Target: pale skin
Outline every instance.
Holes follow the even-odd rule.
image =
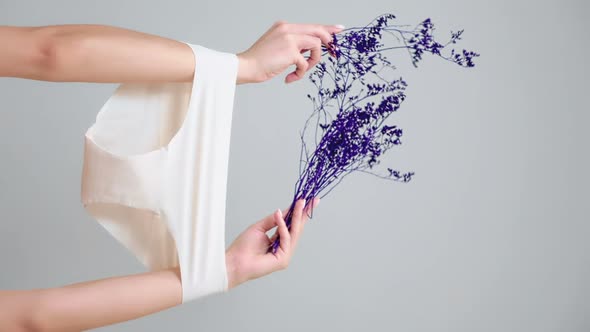
[[[0,77],[11,77],[56,82],[88,82],[111,83],[136,82],[189,82],[194,75],[198,79],[193,51],[184,43],[162,37],[110,26],[90,25],[62,25],[42,27],[12,27],[0,26]],[[182,284],[178,267],[163,270],[78,283],[60,287],[41,289],[0,291],[0,331],[81,331],[137,318],[175,306],[182,303]],[[304,77],[305,73],[319,62],[323,45],[328,45],[332,34],[340,32],[344,27],[334,25],[298,24],[278,21],[250,47],[237,55],[239,62],[236,84],[264,82],[295,66],[294,70],[285,76],[284,83],[292,83]],[[287,212],[278,210],[250,226],[238,236],[226,251],[226,264],[230,289],[250,280],[287,268],[304,228],[309,214],[320,203],[318,197],[305,206],[303,199],[296,202],[291,227],[287,228],[283,215]],[[278,234],[282,242],[276,253],[268,253],[267,249]],[[266,235],[275,228],[274,236]]]

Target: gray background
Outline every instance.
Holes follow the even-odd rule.
[[[199,300],[141,319],[101,329],[105,331],[427,331],[590,331],[590,254],[588,212],[589,161],[587,127],[588,28],[585,21],[590,6],[585,1],[362,1],[345,3],[341,1],[110,1],[0,1],[0,25],[41,25],[71,23],[92,23],[114,25],[183,40],[230,52],[246,50],[277,18],[294,22],[361,25],[383,12],[396,13],[400,23],[414,24],[430,16],[443,37],[451,30],[466,29],[461,46],[481,52],[476,68],[467,70],[431,57],[416,71],[405,57],[398,58],[399,71],[409,83],[408,97],[395,120],[404,130],[404,145],[389,155],[388,163],[417,173],[410,184],[389,183],[366,175],[353,175],[324,200],[310,223],[289,269],[243,285],[226,294]],[[79,198],[84,133],[116,85],[41,82],[2,78],[0,82],[0,213],[0,288],[11,289],[46,287],[143,271],[142,266],[82,210]],[[265,84],[238,86],[235,103],[228,190],[227,243],[248,225],[289,202],[297,170],[299,147],[297,134],[311,107],[304,95],[312,90],[307,80],[285,87],[281,77]]]

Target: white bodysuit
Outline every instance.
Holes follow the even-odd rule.
[[[193,81],[188,83],[122,83],[97,114],[96,122],[86,131],[82,179],[81,200],[87,212],[128,249],[151,271],[180,265],[181,272],[183,303],[209,294],[227,291],[228,281],[225,260],[225,224],[226,190],[233,105],[238,65],[236,54],[215,51],[202,46],[186,43],[193,50],[196,65]]]

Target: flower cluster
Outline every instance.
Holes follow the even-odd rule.
[[[386,173],[378,173],[375,169],[383,155],[392,148],[401,144],[402,129],[385,121],[400,108],[406,97],[407,82],[400,77],[394,79],[386,75],[396,69],[385,55],[388,50],[407,49],[415,67],[427,52],[464,67],[474,67],[473,58],[478,57],[477,53],[465,50],[458,52],[453,49],[448,56],[442,53],[448,45],[457,43],[464,31],[451,32],[451,39],[444,45],[436,41],[433,36],[434,26],[430,19],[425,20],[412,29],[406,29],[404,25],[392,25],[395,15],[387,14],[378,17],[367,26],[345,29],[338,35],[333,35],[332,44],[323,47],[327,61],[322,61],[314,68],[309,77],[317,92],[316,96],[307,95],[313,104],[313,112],[307,120],[300,135],[302,141],[299,176],[295,186],[292,204],[285,217],[286,224],[290,227],[294,205],[297,200],[303,198],[309,203],[315,197],[324,197],[351,172],[364,172],[386,179],[401,182],[409,182],[415,172],[403,172],[390,167]],[[276,252],[280,243],[279,237],[269,246],[269,251]],[[389,46],[387,37],[397,43]]]

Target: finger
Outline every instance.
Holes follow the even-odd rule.
[[[276,223],[274,217],[274,213],[267,216],[266,217],[255,224],[253,225],[259,230],[265,232],[267,232],[272,229],[276,226]],[[287,214],[289,208],[286,208],[282,210],[282,214],[285,215]]]
[[[289,208],[286,208],[282,210],[282,215],[285,216],[288,212]]]
[[[317,38],[313,37],[305,36],[300,36],[297,41],[298,48],[304,52],[308,50],[310,51],[310,56],[307,60],[307,66],[303,72],[303,74],[309,70],[314,66],[320,61],[322,52],[321,45],[321,40]],[[299,78],[303,78],[302,74]]]
[[[316,37],[303,34],[299,34],[301,35],[294,35],[294,40],[298,50],[308,50],[316,48],[321,48],[321,41],[320,39]]]
[[[295,59],[296,70],[290,73],[286,76],[285,81],[286,83],[290,83],[297,80],[301,79],[304,75],[309,65],[307,61],[303,55],[299,54]]]
[[[321,40],[321,43],[327,46],[332,40],[332,36],[330,31],[327,26],[316,24],[291,24],[289,30],[290,33],[304,34],[318,38]]]
[[[335,57],[336,56],[331,45],[333,39],[333,35],[341,32],[345,26],[339,25],[300,24],[299,24],[294,26],[293,30],[299,33],[303,33],[317,37],[321,39],[321,43],[325,46],[325,48],[331,56]],[[313,64],[310,64],[310,68],[314,66],[317,62]],[[322,49],[320,44],[320,46],[320,52]]]
[[[278,227],[278,232],[280,236],[280,247],[287,255],[290,251],[291,245],[291,236],[287,227],[286,223],[280,210],[277,210],[274,215],[275,220]]]
[[[270,230],[275,226],[275,222],[272,215],[266,217],[254,224],[255,228],[261,231],[266,232]]]
[[[332,25],[334,26],[329,26],[328,29],[332,38],[332,42],[335,34],[337,34],[343,31],[346,28],[342,25]],[[326,48],[331,56],[334,57],[336,57],[336,53],[335,53],[333,45],[328,45],[330,46],[326,46]]]
[[[312,50],[313,55],[313,59],[310,61],[320,61],[318,59],[321,55],[321,40],[315,37],[307,35],[293,35],[294,40],[298,51],[303,50]],[[296,70],[285,77],[285,82],[288,83],[301,79],[310,67],[308,60],[299,52],[295,57],[294,63],[296,66]]]
[[[290,24],[290,32],[310,35],[319,38],[324,45],[327,46],[332,42],[333,38],[332,34],[337,33],[343,30],[345,26],[339,25],[332,25],[310,24]]]
[[[274,242],[274,240],[278,237],[279,233],[277,228],[276,230],[272,236],[269,239]],[[286,216],[288,212],[289,208],[286,208],[281,211],[283,216]],[[272,229],[276,224],[273,216],[272,221],[273,219],[273,226],[270,228]],[[274,215],[274,212],[273,215],[269,216],[270,217]]]
[[[290,231],[291,233],[291,241],[293,248],[295,247],[298,242],[303,226],[302,220],[303,216],[303,210],[305,205],[305,201],[306,200],[302,199],[297,201],[292,215]]]
[[[321,56],[322,52],[321,47],[317,47],[310,50],[310,55],[308,59],[307,58],[308,66],[308,70],[315,66],[321,60]]]
[[[277,229],[273,235],[269,237],[269,239],[270,243],[274,243],[274,242],[277,238],[279,234],[278,229]]]
[[[326,28],[329,32],[331,34],[335,34],[341,32],[345,29],[345,26],[338,24],[336,25],[330,25],[326,26]]]
[[[275,22],[272,27],[276,27],[284,24],[287,24],[287,21],[283,20],[279,20]]]

